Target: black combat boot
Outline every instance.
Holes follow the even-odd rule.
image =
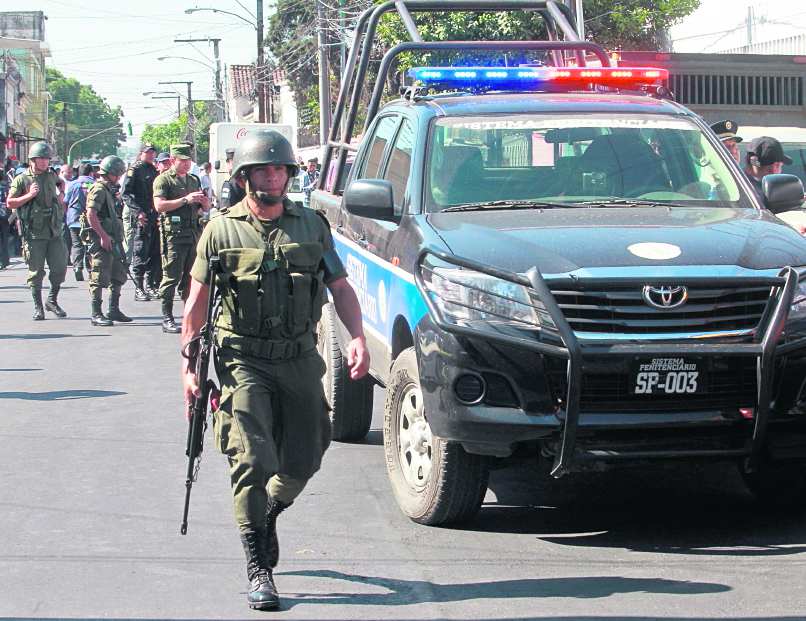
[[[45,319],[43,303],[42,302],[41,289],[32,288],[31,290],[35,308],[34,314],[32,318],[36,321]]]
[[[58,294],[60,290],[60,286],[56,285],[57,286],[52,285],[50,289],[48,297],[45,303],[45,309],[53,313],[60,318],[65,318],[68,314],[58,305],[57,300]]]
[[[159,298],[158,290],[160,286],[156,285],[146,285],[145,289],[147,293],[153,301]]]
[[[247,596],[249,608],[264,610],[278,608],[280,603],[278,593],[273,581],[272,570],[266,557],[266,531],[247,530],[239,532],[247,560],[247,575],[251,584]]]
[[[293,501],[287,504],[274,500],[270,495],[267,511],[267,552],[269,565],[273,568],[277,566],[279,559],[279,543],[276,528],[276,522],[277,518],[285,509],[293,504]]]
[[[98,299],[98,300],[92,299],[92,312],[91,321],[92,325],[105,327],[114,326],[113,322],[103,315],[102,310],[102,300]]]
[[[77,266],[79,267],[74,267],[74,272],[75,280],[79,282],[81,282],[85,280],[83,271],[80,265]]]
[[[151,300],[150,294],[144,289],[143,284],[143,278],[138,278],[135,282],[135,293],[134,300],[140,302],[146,302]]]
[[[120,311],[119,304],[121,293],[120,289],[116,287],[113,287],[110,292],[110,296],[107,315],[108,320],[126,323],[132,322],[134,320],[127,316]]]
[[[162,307],[163,318],[162,327],[162,331],[166,333],[181,333],[181,327],[176,326],[174,318],[172,313],[173,309],[173,302],[170,300],[162,300]]]

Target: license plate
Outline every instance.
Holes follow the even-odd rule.
[[[631,393],[648,395],[659,394],[678,395],[707,393],[707,360],[700,358],[654,358],[637,360],[631,364]]]

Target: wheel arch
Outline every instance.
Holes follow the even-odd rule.
[[[392,331],[391,352],[391,364],[395,361],[401,352],[414,345],[414,340],[412,330],[407,319],[403,315],[398,315],[394,322]]]

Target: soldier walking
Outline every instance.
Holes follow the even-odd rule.
[[[66,246],[62,234],[62,222],[64,218],[63,202],[64,190],[58,176],[49,166],[53,151],[46,142],[36,142],[29,149],[28,157],[30,164],[28,169],[15,177],[11,184],[7,205],[12,210],[19,209],[18,215],[24,244],[24,256],[29,268],[28,283],[31,289],[35,310],[33,320],[44,320],[44,308],[61,319],[68,315],[58,304],[57,299],[60,288],[65,279],[68,259]],[[43,310],[41,287],[45,274],[45,262],[49,271],[50,291]]]
[[[131,269],[135,284],[135,301],[148,301],[152,298],[149,290],[154,290],[159,284],[161,277],[161,270],[159,250],[159,231],[156,211],[153,204],[153,184],[158,175],[157,167],[153,164],[157,149],[150,143],[145,142],[140,145],[139,158],[128,170],[122,184],[121,196],[125,204],[124,213],[124,227],[128,226],[131,230],[128,250],[131,254]]]
[[[209,287],[208,260],[217,255],[226,278],[221,284],[222,312],[217,322],[215,365],[222,391],[219,409],[213,414],[218,449],[228,456],[235,515],[247,560],[248,606],[258,609],[272,609],[280,605],[272,574],[280,555],[275,523],[279,514],[291,505],[320,466],[331,437],[331,424],[321,379],[327,367],[315,348],[315,334],[327,286],[333,297],[337,314],[352,335],[347,354],[353,380],[366,375],[369,365],[359,303],[336,251],[327,221],[319,212],[299,207],[285,196],[298,170],[290,143],[276,131],[254,131],[240,141],[234,156],[234,178],[246,191],[246,199],[214,216],[201,235],[182,326],[184,343],[196,337],[204,323]],[[187,360],[182,370],[186,400],[201,396],[195,375],[195,360]]]
[[[122,252],[122,206],[115,195],[118,190],[117,183],[126,171],[126,163],[118,156],[108,156],[100,162],[100,176],[90,188],[87,195],[86,210],[83,216],[85,226],[82,233],[90,255],[91,269],[89,289],[92,310],[91,323],[95,326],[112,326],[114,321],[127,323],[133,320],[121,312],[119,305],[121,290],[127,279],[126,268],[124,264],[125,256]],[[106,316],[102,312],[102,291],[105,287],[110,289],[109,305]]]
[[[182,330],[176,326],[173,314],[174,295],[177,289],[183,301],[187,298],[190,281],[190,271],[196,257],[196,245],[200,233],[199,208],[209,212],[210,204],[203,192],[199,178],[189,172],[191,165],[191,146],[179,143],[170,147],[171,168],[156,178],[153,189],[154,205],[160,216],[163,276],[159,291],[163,313],[162,331],[169,333],[178,333]]]

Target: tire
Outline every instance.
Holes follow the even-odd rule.
[[[371,426],[374,382],[369,375],[357,380],[351,380],[346,357],[341,354],[336,333],[335,314],[331,303],[326,303],[323,307],[322,317],[317,327],[317,348],[327,367],[326,372],[322,379],[325,395],[331,408],[330,416],[332,425],[332,440],[346,442],[356,442],[365,438]]]
[[[740,464],[740,471],[746,486],[757,500],[776,508],[803,507],[806,502],[806,460],[802,459],[784,460],[764,456],[759,461],[757,471],[750,473],[746,472],[742,464]]]
[[[470,520],[477,514],[487,490],[490,463],[488,457],[467,453],[459,443],[440,439],[432,435],[423,408],[422,394],[414,347],[402,351],[394,363],[386,392],[383,431],[385,456],[389,478],[398,504],[404,513],[415,522],[428,525],[437,525]]]

